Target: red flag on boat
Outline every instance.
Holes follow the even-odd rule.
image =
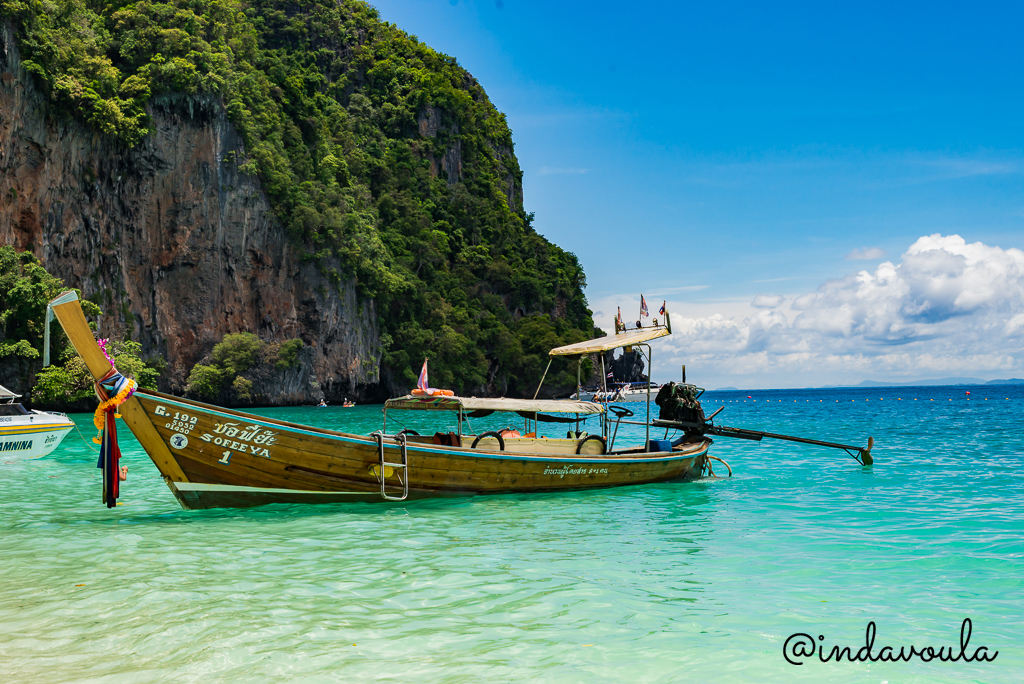
[[[618,311],[617,318],[616,320],[619,326],[623,326],[623,324],[621,312],[621,307],[618,307]]]
[[[663,300],[663,303],[659,311],[660,316],[661,315],[665,315],[666,313],[666,302],[667,301]]]
[[[428,383],[428,370],[427,363],[428,359],[425,359],[417,384],[417,388],[425,392],[429,392]]]
[[[647,304],[642,294],[641,296],[641,300],[640,313],[641,317],[647,317],[649,314]]]

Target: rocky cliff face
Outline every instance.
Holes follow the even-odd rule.
[[[160,388],[181,393],[190,368],[227,333],[247,331],[267,340],[302,339],[309,348],[301,355],[302,368],[289,376],[275,400],[284,403],[309,402],[326,393],[328,400],[379,393],[380,338],[374,301],[358,298],[354,282],[333,282],[312,263],[302,263],[291,248],[255,177],[241,173],[235,160],[244,158],[243,144],[220,103],[209,99],[157,98],[150,107],[156,130],[137,148],[125,149],[79,122],[47,118],[45,101],[21,66],[12,28],[6,21],[0,28],[0,241],[33,251],[48,270],[104,308],[99,325],[102,336],[117,336],[126,331],[143,345],[145,355],[162,356],[170,363]]]

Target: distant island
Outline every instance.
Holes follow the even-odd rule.
[[[915,386],[937,386],[960,385],[1007,385],[1024,384],[1024,379],[999,379],[987,381],[978,378],[968,377],[949,377],[934,379],[925,379],[907,382],[883,382],[867,380],[861,382],[854,387],[892,387]]]

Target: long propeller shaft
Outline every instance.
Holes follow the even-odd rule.
[[[652,424],[659,427],[671,427],[696,430],[704,434],[758,441],[768,438],[840,449],[845,451],[856,460],[864,465],[871,465],[873,461],[871,450],[873,446],[873,438],[869,436],[867,448],[862,447],[801,437],[734,427],[714,425],[708,422],[700,423],[694,423],[679,421],[654,420]]]

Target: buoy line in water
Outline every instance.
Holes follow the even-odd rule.
[[[723,405],[729,403],[747,403],[747,400],[719,400]],[[988,401],[991,398],[985,397],[978,400]],[[761,401],[764,401],[765,403],[769,403],[773,400],[769,399],[765,399]],[[885,397],[880,397],[877,401],[885,401]],[[898,397],[894,400],[899,401],[903,401],[902,397]],[[966,397],[965,400],[967,401],[971,401],[973,397]],[[1004,400],[1010,401],[1012,399],[1009,397],[1005,397]],[[928,398],[927,401],[935,401],[935,398]],[[861,401],[870,401],[870,398],[865,398]],[[914,396],[913,401],[917,401],[920,399]],[[755,403],[759,400],[755,399],[752,399],[751,402]],[[798,403],[798,399],[794,399],[792,403]],[[810,399],[805,399],[806,404],[810,402]],[[824,399],[819,399],[819,403],[823,403]],[[948,401],[954,401],[954,398],[949,398]],[[856,402],[856,399],[850,399],[851,402]],[[778,402],[783,402],[783,399],[779,399]],[[841,402],[837,398],[836,403]]]

